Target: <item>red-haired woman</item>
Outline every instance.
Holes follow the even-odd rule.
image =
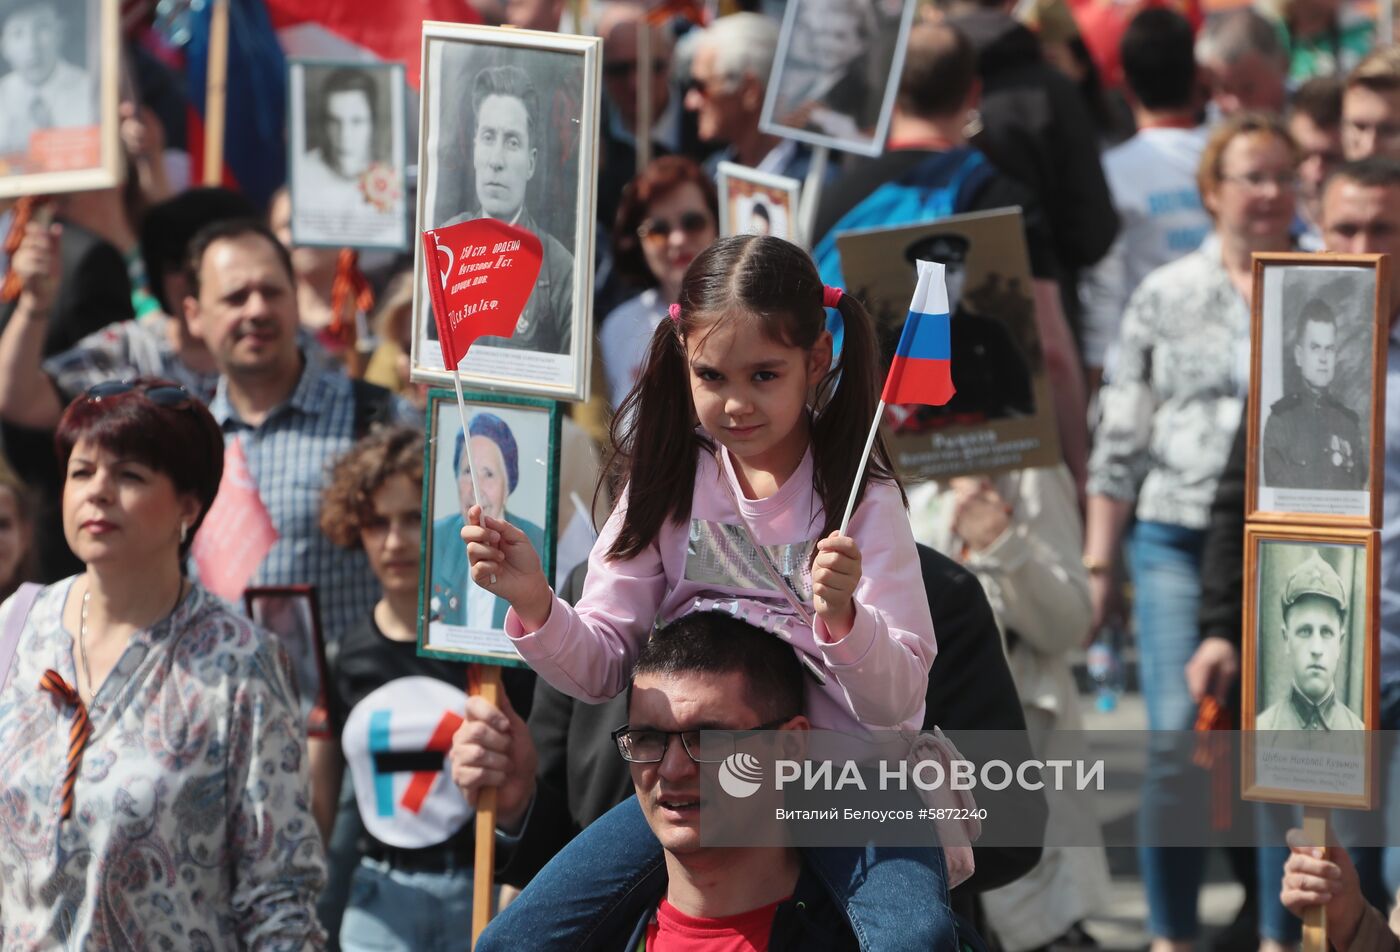
[[[598,334],[611,405],[616,409],[635,382],[653,332],[677,297],[683,276],[691,261],[717,238],[718,204],[714,183],[698,164],[684,157],[668,156],[654,160],[624,188],[614,231],[615,266],[619,275],[644,291],[610,311]]]
[[[64,476],[62,511],[65,540],[86,566],[86,572],[41,589],[31,603],[26,588],[0,606],[0,874],[0,943],[9,948],[190,949],[315,949],[324,943],[313,905],[325,879],[322,846],[310,812],[304,736],[285,656],[272,638],[184,575],[183,558],[218,489],[223,467],[223,435],[208,410],[179,386],[159,380],[98,384],[67,407],[55,443]]]

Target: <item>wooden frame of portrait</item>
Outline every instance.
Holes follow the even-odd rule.
[[[805,247],[811,246],[807,236],[800,234],[799,212],[802,182],[790,177],[761,172],[736,163],[724,161],[718,164],[716,173],[719,207],[719,234],[723,236],[748,233],[744,231],[736,231],[730,209],[731,199],[736,197],[732,183],[738,181],[781,196],[787,224],[787,235],[778,235]]]
[[[285,641],[287,634],[268,626],[260,620],[255,606],[259,601],[276,599],[301,603],[310,622],[314,656],[319,681],[318,696],[312,706],[312,714],[306,725],[308,736],[338,736],[340,725],[335,723],[329,700],[329,671],[316,587],[309,585],[287,585],[283,586],[252,586],[245,589],[243,596],[245,612],[249,618]],[[322,716],[317,716],[318,709]]]
[[[121,155],[118,108],[121,69],[119,36],[118,5],[104,0],[82,0],[72,5],[82,8],[86,24],[87,50],[97,58],[88,66],[97,70],[97,128],[81,127],[58,130],[52,148],[57,152],[69,152],[53,161],[61,167],[31,171],[11,171],[9,163],[0,155],[0,199],[31,195],[44,195],[107,188],[119,184],[121,177]],[[93,136],[79,142],[78,133],[92,130]],[[90,156],[95,144],[96,156]]]
[[[403,63],[296,57],[287,59],[287,179],[291,204],[290,226],[294,245],[306,247],[323,247],[405,251],[409,249],[409,230],[407,172],[407,88]],[[398,193],[392,202],[401,211],[395,240],[355,240],[354,234],[342,235],[333,240],[307,235],[305,224],[299,229],[299,185],[297,171],[302,162],[301,154],[307,151],[307,126],[310,120],[304,107],[306,70],[313,69],[345,69],[387,76],[389,114],[378,119],[377,124],[388,130],[389,171],[396,177],[392,182],[369,174],[379,163],[373,161],[361,180],[361,189],[376,190],[387,187],[397,188]]]
[[[897,23],[897,32],[892,44],[887,43],[889,69],[885,76],[875,127],[868,137],[844,137],[782,123],[775,114],[779,106],[778,100],[798,25],[797,19],[803,6],[816,0],[791,0],[786,5],[773,65],[769,76],[760,118],[760,130],[766,133],[811,144],[870,157],[877,157],[883,153],[903,66],[909,33],[912,27],[917,4],[911,0],[904,0]],[[865,18],[870,27],[880,26],[873,21],[881,0],[847,0],[851,3],[862,3],[869,7]],[[884,61],[884,56],[868,55],[862,58],[868,70],[870,62]],[[829,96],[833,90],[829,90],[822,97]]]
[[[1379,534],[1371,530],[1283,525],[1247,525],[1245,530],[1244,601],[1241,670],[1242,686],[1241,795],[1244,799],[1314,806],[1372,810],[1379,780],[1375,766],[1374,733],[1379,723]],[[1262,546],[1271,545],[1354,547],[1365,563],[1352,571],[1353,590],[1357,576],[1365,581],[1365,597],[1352,600],[1348,607],[1347,634],[1364,640],[1362,647],[1348,649],[1347,662],[1359,659],[1364,731],[1326,731],[1318,734],[1332,739],[1344,733],[1358,735],[1354,751],[1304,750],[1286,744],[1312,732],[1266,730],[1261,734],[1257,728],[1261,655],[1260,639]],[[1326,791],[1323,780],[1311,787],[1292,786],[1280,781],[1288,775],[1303,779],[1327,775],[1333,782],[1344,769],[1362,772],[1348,791]],[[1278,758],[1266,764],[1260,760],[1261,754]]]
[[[417,642],[419,655],[453,661],[501,666],[526,667],[499,624],[487,629],[472,629],[465,624],[469,592],[440,592],[434,577],[437,545],[454,558],[453,576],[461,571],[464,584],[470,586],[464,544],[459,537],[463,517],[456,489],[451,490],[452,510],[444,514],[441,497],[449,491],[439,486],[439,476],[453,474],[452,458],[461,422],[455,391],[432,389],[428,396],[425,452]],[[506,509],[506,518],[527,533],[538,532],[543,544],[538,552],[546,578],[553,578],[562,414],[559,402],[497,393],[472,392],[464,394],[469,424],[477,411],[489,412],[505,423],[517,448],[517,466],[522,472],[527,461],[535,470],[526,492],[543,493],[543,500],[521,517]],[[459,598],[447,608],[463,612],[463,625],[442,623],[434,615],[442,609],[442,599]],[[531,443],[515,431],[525,426],[535,431]],[[437,522],[451,522],[449,536],[438,538],[444,530]],[[475,462],[484,470],[489,463],[478,455]],[[446,440],[440,435],[445,426],[452,435]]]
[[[1246,515],[1248,520],[1297,525],[1380,528],[1382,516],[1384,460],[1384,417],[1387,347],[1389,330],[1390,268],[1386,256],[1283,253],[1254,254],[1250,376],[1247,421]],[[1265,384],[1266,363],[1282,346],[1285,328],[1270,326],[1282,322],[1281,300],[1275,315],[1274,301],[1282,296],[1282,281],[1301,268],[1305,278],[1320,278],[1324,268],[1341,280],[1346,272],[1374,272],[1374,293],[1370,321],[1373,330],[1369,359],[1362,363],[1370,372],[1370,386],[1365,389],[1369,419],[1359,420],[1359,434],[1367,442],[1366,489],[1347,491],[1318,488],[1295,489],[1260,485],[1265,474],[1261,459],[1267,428],[1264,411],[1274,412],[1272,403],[1281,391]],[[1342,440],[1333,458],[1340,458],[1350,441]],[[1288,505],[1313,500],[1313,509]],[[1342,369],[1334,359],[1334,373],[1340,378]],[[1347,335],[1337,334],[1341,342]]]
[[[575,401],[589,399],[593,343],[592,320],[596,189],[599,136],[602,38],[430,21],[423,23],[417,196],[414,236],[414,276],[413,335],[410,358],[412,380],[450,386],[453,375],[444,368],[431,317],[422,244],[417,238],[424,230],[445,225],[429,207],[429,201],[439,202],[437,160],[440,136],[452,130],[451,122],[437,122],[440,108],[457,108],[457,118],[471,117],[470,90],[439,90],[439,49],[442,43],[495,51],[496,58],[533,52],[555,56],[562,54],[578,58],[577,83],[563,84],[570,88],[537,86],[536,95],[576,96],[577,115],[565,131],[578,138],[566,156],[536,156],[532,172],[548,164],[551,172],[567,170],[568,158],[576,153],[577,172],[569,177],[574,198],[574,222],[566,250],[572,253],[572,318],[567,362],[556,354],[491,347],[489,337],[474,344],[462,362],[460,372],[463,383],[474,388]],[[544,268],[548,269],[552,235],[542,230],[540,237],[546,244]],[[558,115],[541,105],[542,119],[558,123]],[[531,212],[527,190],[524,212]]]

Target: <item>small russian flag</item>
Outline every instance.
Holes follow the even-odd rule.
[[[881,397],[886,404],[919,404],[938,406],[946,404],[956,392],[951,375],[951,337],[950,318],[943,264],[919,260],[917,264],[918,282]]]

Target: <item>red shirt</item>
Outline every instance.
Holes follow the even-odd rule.
[[[717,918],[702,918],[685,915],[663,898],[647,931],[645,952],[767,952],[776,911],[782,900],[740,914]]]

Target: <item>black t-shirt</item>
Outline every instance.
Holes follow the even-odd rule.
[[[390,848],[405,850],[452,850],[468,858],[472,849],[472,829],[468,809],[451,780],[448,753],[452,734],[460,724],[466,701],[468,664],[418,656],[415,642],[396,642],[384,636],[370,615],[345,633],[332,672],[328,702],[341,734],[341,746],[354,779],[361,816],[367,829],[366,851],[372,855]],[[507,668],[502,673],[503,686],[515,710],[528,717],[535,676],[527,669]]]

